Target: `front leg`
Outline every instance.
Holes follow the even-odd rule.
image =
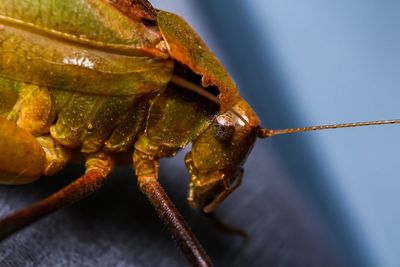
[[[158,181],[158,157],[166,152],[156,145],[152,144],[150,140],[143,134],[136,143],[133,158],[134,167],[138,180],[141,191],[145,194],[155,209],[159,217],[163,222],[189,261],[194,266],[200,266],[204,267],[208,266],[212,266],[211,262],[206,253],[197,239],[192,232],[182,216],[178,211],[161,186]]]

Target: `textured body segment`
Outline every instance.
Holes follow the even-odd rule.
[[[197,94],[178,87],[174,85],[169,85],[168,88],[157,96],[150,107],[146,130],[148,138],[155,144],[166,147],[173,148],[182,148],[202,133],[210,124],[213,118],[218,112],[218,106]]]
[[[52,122],[51,114],[52,108],[52,101],[50,91],[45,87],[40,87],[22,82],[14,81],[0,77],[0,116],[8,120],[16,123],[19,127],[28,131],[35,136],[38,136],[47,133],[49,127]]]
[[[81,136],[84,130],[90,122],[90,119],[93,113],[95,113],[98,106],[102,104],[103,100],[103,96],[87,95],[79,93],[75,93],[71,98],[59,112],[57,121],[55,125],[50,128],[50,132],[53,138],[54,138],[63,145],[70,148],[78,148],[82,146]]]
[[[108,136],[112,133],[115,127],[124,122],[121,122],[123,115],[127,113],[132,107],[136,109],[138,107],[135,103],[135,97],[123,96],[113,96],[109,97],[106,97],[96,111],[91,117],[89,122],[84,129],[80,139],[83,140],[81,151],[86,153],[93,152],[97,151],[103,146],[104,142]],[[132,117],[131,120],[134,122],[136,118]]]
[[[150,95],[139,99],[135,99],[135,103],[129,107],[125,114],[120,117],[119,122],[108,139],[106,140],[105,145],[106,149],[112,152],[122,152],[127,151],[133,147],[133,144],[137,135],[144,130],[148,114],[149,102],[154,97]]]
[[[85,153],[89,153],[101,150],[104,144],[110,152],[124,152],[131,149],[138,133],[144,130],[148,112],[149,105],[154,96],[139,97],[131,96],[104,96],[50,89],[8,79],[0,77],[0,117],[12,122],[35,136],[45,136],[50,134],[60,144],[68,148],[79,149]],[[49,149],[44,146],[44,150],[56,153],[53,149]],[[51,156],[50,164],[54,164],[54,157]],[[64,155],[60,159],[64,161]]]
[[[16,104],[19,108],[19,116],[17,123],[19,127],[27,130],[35,136],[39,136],[48,132],[48,128],[52,122],[50,117],[51,111],[51,107],[52,103],[50,94],[49,90],[45,87],[40,87],[33,85],[23,83],[23,85],[21,88],[19,100]]]
[[[99,0],[77,0],[73,1],[57,0],[2,0],[0,3],[0,20],[12,22],[21,25],[23,28],[28,26],[49,33],[67,38],[84,42],[88,41],[121,46],[126,46],[132,49],[143,49],[154,48],[161,39],[159,33],[153,29],[145,26],[142,23],[133,21],[105,1]]]
[[[0,78],[0,117],[2,117],[6,118],[18,100],[19,96],[19,90],[21,83],[19,82],[7,79]]]
[[[2,24],[0,20],[0,76],[37,85],[57,89],[102,95],[135,95],[156,92],[164,88],[171,78],[173,66],[172,60],[149,57],[121,55],[117,53],[104,51],[83,46],[77,43],[71,43],[46,35],[42,35],[12,26]]]
[[[148,110],[148,105],[143,106],[140,100],[136,101],[134,96],[114,96],[108,97],[96,95],[91,95],[79,93],[69,93],[72,95],[69,99],[59,111],[57,120],[50,129],[51,136],[64,146],[75,149],[79,149],[85,153],[90,153],[98,151],[106,144],[108,149],[113,152],[123,152],[129,150],[138,132],[144,128]],[[147,98],[144,104],[150,102]]]

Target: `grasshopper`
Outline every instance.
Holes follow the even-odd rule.
[[[85,174],[64,188],[45,199],[10,215],[0,221],[0,237],[5,238],[22,228],[63,207],[81,200],[100,188],[115,165],[132,161],[141,190],[147,197],[191,264],[195,266],[211,266],[212,262],[158,182],[159,159],[173,156],[191,142],[192,150],[184,157],[190,176],[187,200],[191,206],[206,213],[212,213],[241,183],[244,173],[242,166],[256,139],[291,133],[326,129],[399,123],[395,120],[328,125],[276,130],[261,127],[260,119],[239,93],[234,82],[220,62],[196,33],[183,19],[171,13],[155,9],[146,0],[77,0],[73,1],[37,0],[8,0],[0,2],[0,184],[25,184],[33,182],[42,175],[54,175],[71,162],[84,163],[86,169]]]

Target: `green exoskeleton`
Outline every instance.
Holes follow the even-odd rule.
[[[176,15],[155,9],[145,0],[80,0],[68,1],[46,0],[1,0],[0,5],[0,184],[26,184],[34,181],[42,175],[54,175],[72,161],[85,163],[86,171],[84,175],[63,189],[45,199],[7,217],[0,221],[0,238],[4,238],[23,227],[64,206],[78,201],[98,189],[115,164],[132,160],[141,190],[145,193],[191,263],[198,266],[211,266],[210,260],[158,183],[158,160],[163,157],[174,156],[178,150],[192,143],[192,150],[186,155],[185,162],[190,174],[188,197],[189,204],[210,214],[240,184],[243,174],[242,166],[257,137],[264,138],[279,134],[303,131],[399,122],[388,121],[335,125],[279,130],[261,128],[259,119],[247,102],[241,98],[233,81],[219,61],[187,23]]]

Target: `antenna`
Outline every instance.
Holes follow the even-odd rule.
[[[372,121],[362,122],[348,123],[325,125],[313,126],[298,128],[294,128],[280,129],[276,130],[265,128],[259,128],[258,132],[257,134],[259,138],[266,138],[278,135],[289,134],[301,132],[313,131],[322,130],[344,128],[379,125],[394,124],[400,124],[400,120],[381,120],[377,121]],[[190,91],[194,92],[203,97],[204,97],[220,106],[220,102],[216,96],[207,91],[202,87],[176,75],[173,75],[171,81],[173,83]],[[233,107],[230,111],[240,118],[245,124],[249,124]]]
[[[400,120],[378,120],[380,121],[375,121],[359,122],[351,123],[337,124],[327,125],[313,126],[298,128],[291,128],[274,130],[266,128],[260,128],[258,132],[258,137],[262,138],[266,138],[278,135],[295,133],[302,132],[322,130],[342,128],[356,127],[367,126],[379,125],[392,124],[400,124]]]
[[[176,75],[172,75],[171,82],[177,85],[190,91],[194,92],[218,105],[220,105],[220,101],[211,93],[207,91],[202,87],[195,84],[183,78]]]
[[[206,98],[207,99],[220,106],[221,104],[217,97],[205,90],[205,88],[195,84],[187,80],[176,75],[172,75],[171,82],[179,86],[188,90],[196,93],[201,96]],[[229,110],[239,118],[244,122],[242,123],[248,124],[248,123],[243,117],[240,113],[238,113],[233,107]]]

